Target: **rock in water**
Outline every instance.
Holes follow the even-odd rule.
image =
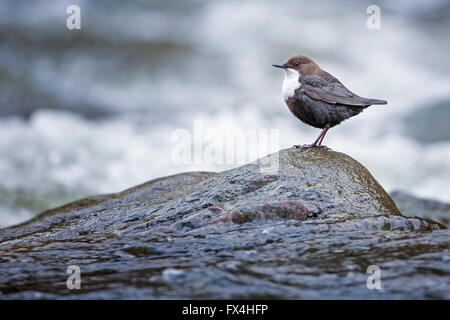
[[[340,153],[315,148],[306,150],[288,149],[254,163],[221,173],[186,173],[155,180],[117,194],[87,198],[43,213],[25,224],[0,230],[0,297],[8,299],[19,298],[203,298],[209,299],[274,298],[382,298],[450,298],[449,261],[450,233],[442,224],[427,219],[403,216],[389,196],[365,168],[351,158]],[[67,289],[67,268],[73,265],[80,267],[81,289]],[[381,290],[367,288],[368,268],[375,265],[381,269]],[[261,165],[270,160],[279,160],[277,172],[267,173]]]
[[[426,199],[419,198],[405,192],[399,191],[401,190],[397,190],[390,193],[390,195],[400,209],[403,214],[407,216],[418,216],[424,218],[430,218],[447,226],[450,226],[450,204],[440,202],[436,200]]]

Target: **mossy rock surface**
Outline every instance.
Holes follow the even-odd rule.
[[[116,194],[91,197],[45,212],[25,224],[0,230],[0,298],[14,298],[235,298],[449,298],[449,259],[450,235],[443,225],[429,219],[403,216],[391,198],[363,166],[345,154],[315,148],[307,150],[288,149],[250,164],[221,173],[193,172],[161,178]],[[386,278],[382,292],[366,289],[367,267],[377,264]],[[66,268],[75,264],[81,268],[82,290],[68,290]],[[268,174],[264,169],[264,164],[275,159],[279,169]]]

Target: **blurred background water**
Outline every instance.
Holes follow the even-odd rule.
[[[324,142],[335,150],[347,153],[365,165],[387,190],[400,189],[421,196],[450,202],[450,37],[450,2],[444,0],[420,1],[199,1],[41,1],[0,0],[0,227],[18,223],[44,210],[87,195],[118,191],[157,177],[189,170],[222,170],[233,166],[177,165],[171,161],[171,134],[177,127],[192,130],[194,120],[201,120],[211,128],[280,129],[280,148],[313,141],[320,131],[303,124],[290,114],[281,97],[282,72],[270,66],[274,63],[283,63],[290,55],[301,53],[310,57],[360,96],[389,100],[388,106],[374,106],[330,131]],[[381,7],[381,30],[370,30],[366,27],[367,7],[375,3]],[[66,9],[71,3],[81,7],[81,30],[68,30]]]

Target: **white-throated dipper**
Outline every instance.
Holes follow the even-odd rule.
[[[387,104],[387,101],[378,99],[369,99],[361,97],[353,93],[349,90],[336,78],[322,69],[308,57],[301,55],[294,55],[287,62],[281,65],[272,65],[275,67],[284,69],[285,76],[282,88],[283,97],[291,112],[299,119],[303,122],[314,127],[323,129],[320,135],[312,144],[306,145],[294,145],[295,148],[326,147],[321,145],[324,138],[329,128],[336,126],[343,121],[360,113],[366,108],[371,105]]]

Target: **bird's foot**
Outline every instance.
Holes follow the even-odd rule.
[[[326,150],[331,150],[331,149],[324,145],[310,144],[306,144],[302,145],[295,145],[291,148],[298,149],[305,149],[314,148],[314,147]]]
[[[324,150],[330,150],[332,149],[324,145],[317,145],[315,146]]]
[[[317,146],[314,144],[304,144],[302,145],[295,145],[291,148],[298,149],[307,149]]]

